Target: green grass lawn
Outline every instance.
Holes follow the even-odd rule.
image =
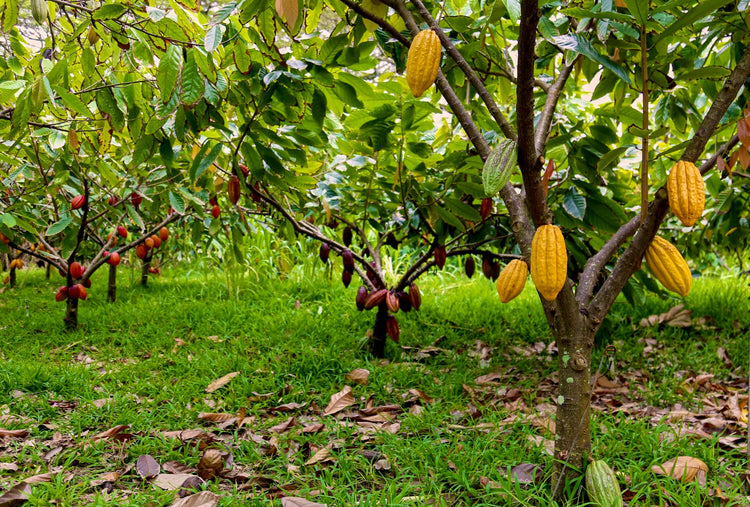
[[[166,473],[194,473],[206,449],[216,448],[234,463],[200,487],[221,495],[220,505],[281,505],[281,496],[295,496],[330,505],[551,505],[549,423],[554,411],[557,360],[536,293],[529,285],[520,298],[502,306],[491,282],[479,276],[470,281],[444,272],[424,279],[422,311],[398,315],[402,343],[388,343],[388,360],[371,360],[361,349],[375,313],[355,311],[356,283],[345,290],[321,270],[293,271],[285,280],[265,279],[253,272],[239,279],[205,267],[191,271],[166,269],[145,288],[138,286],[136,271],[122,267],[116,304],[106,303],[106,271],[95,274],[88,300],[80,304],[79,331],[63,332],[64,304],[53,299],[60,278],[45,281],[42,270],[21,270],[18,288],[0,293],[0,429],[29,431],[0,439],[0,489],[5,490],[32,476],[31,505],[171,505],[178,493],[141,478],[138,456],[151,455]],[[616,470],[629,505],[719,506],[748,504],[743,424],[731,418],[746,405],[750,317],[746,278],[699,278],[685,303],[695,322],[691,327],[639,327],[640,318],[666,311],[680,301],[651,298],[645,307],[635,309],[618,302],[598,341],[617,346],[612,364],[602,360],[609,382],[595,393],[592,457],[605,460]],[[650,468],[678,456],[693,456],[709,465],[705,487],[654,474]],[[324,415],[332,396],[349,385],[354,402],[333,415]],[[245,419],[221,425],[198,417],[204,412]],[[370,371],[367,385],[344,380],[356,367]],[[239,371],[227,384],[210,393],[205,390],[215,379]],[[522,463],[527,470],[536,465],[537,477],[507,473]],[[479,385],[477,377],[497,372],[492,381]],[[128,425],[111,435],[96,436],[119,425]],[[603,350],[598,348],[592,364],[599,366]],[[277,426],[293,417],[289,428]]]

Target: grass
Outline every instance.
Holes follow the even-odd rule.
[[[20,271],[18,288],[0,293],[0,428],[29,430],[28,437],[0,440],[0,462],[18,464],[18,471],[0,471],[0,486],[8,488],[27,477],[52,471],[51,480],[33,484],[30,502],[35,505],[110,504],[171,505],[176,495],[141,480],[134,467],[139,456],[149,454],[162,464],[171,461],[195,468],[204,452],[199,446],[164,436],[162,432],[200,428],[217,438],[211,446],[233,453],[235,479],[210,480],[204,487],[222,496],[220,505],[280,505],[278,498],[286,493],[333,505],[551,505],[549,480],[522,485],[508,477],[507,469],[523,463],[538,464],[547,479],[552,458],[533,442],[552,437],[530,422],[533,415],[553,408],[556,358],[533,346],[552,341],[532,287],[508,305],[500,305],[491,282],[476,277],[468,281],[445,271],[423,279],[423,310],[399,316],[402,346],[388,343],[388,362],[369,359],[361,348],[375,315],[354,308],[355,285],[343,291],[336,274],[330,277],[308,259],[284,277],[263,278],[262,258],[251,272],[228,275],[220,265],[168,268],[145,288],[137,285],[137,271],[122,267],[117,304],[106,303],[106,272],[96,273],[88,300],[80,303],[80,329],[69,333],[62,332],[63,304],[52,299],[58,280],[46,281],[41,270]],[[616,345],[613,377],[631,381],[628,393],[607,398],[633,404],[656,415],[639,417],[611,410],[593,412],[593,457],[607,460],[618,472],[631,505],[746,505],[742,473],[748,466],[743,453],[720,444],[720,432],[701,439],[675,435],[679,426],[661,415],[678,405],[698,413],[720,388],[736,393],[747,375],[750,292],[743,278],[698,278],[685,304],[695,318],[708,315],[710,328],[639,328],[640,318],[665,311],[678,302],[652,298],[638,310],[618,301],[599,340]],[[394,418],[401,425],[369,428],[320,413],[345,384],[344,375],[357,367],[371,371],[368,385],[351,384],[356,407],[396,404],[405,409]],[[654,475],[650,468],[679,455],[698,457],[710,466],[706,488]],[[234,425],[222,430],[197,418],[201,412],[237,414],[243,409],[248,421],[241,429]],[[119,424],[133,437],[123,442],[92,437]],[[715,390],[706,391],[690,383],[698,373],[712,373]],[[500,370],[505,376],[490,387],[477,386],[475,377]],[[213,380],[233,371],[242,372],[214,393],[204,391]],[[320,447],[328,447],[334,461],[304,465]],[[300,426],[278,434],[268,430],[295,415]],[[302,433],[302,426],[320,422],[325,426],[317,433]],[[101,484],[105,473],[125,471],[115,482]],[[273,409],[287,403],[305,404],[289,413]],[[434,398],[431,402],[416,399],[414,388]],[[713,504],[717,487],[728,500]],[[365,450],[384,460],[377,467]],[[598,365],[603,351],[597,348],[593,365]]]

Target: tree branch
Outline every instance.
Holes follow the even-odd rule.
[[[551,129],[553,117],[560,97],[567,81],[578,59],[583,57],[579,54],[570,64],[564,66],[555,82],[546,90],[547,96],[544,107],[540,115],[537,125],[534,141],[536,154],[542,158],[545,152],[545,148]]]

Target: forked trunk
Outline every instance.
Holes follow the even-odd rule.
[[[374,357],[379,358],[385,357],[385,345],[387,338],[387,327],[388,309],[384,301],[379,305],[372,334],[369,339],[368,344],[369,351]]]
[[[9,284],[10,288],[14,288],[16,284],[16,268],[14,267],[10,269],[9,280]]]
[[[68,298],[66,301],[66,314],[64,320],[65,325],[66,329],[71,330],[75,329],[77,327],[78,307],[79,299],[72,299]]]
[[[591,377],[591,354],[594,343],[594,332],[588,328],[586,319],[579,316],[572,317],[573,323],[567,329],[556,334],[558,349],[559,392],[557,400],[555,456],[552,485],[553,493],[557,500],[565,498],[565,484],[581,474],[591,449],[590,428]]]
[[[108,290],[108,302],[116,302],[116,278],[117,270],[116,266],[110,265],[109,267]]]
[[[146,255],[143,260],[141,279],[141,285],[146,286],[148,281],[149,273],[151,266],[152,255],[150,251]]]

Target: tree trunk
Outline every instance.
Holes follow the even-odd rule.
[[[368,342],[368,348],[370,353],[377,358],[385,358],[385,345],[387,337],[387,329],[386,325],[388,316],[388,310],[387,306],[384,302],[379,305],[375,320],[373,331]]]
[[[15,287],[16,283],[16,268],[14,267],[10,269],[9,281],[9,285],[11,289]]]
[[[64,320],[65,325],[66,329],[71,330],[75,329],[77,327],[78,309],[78,299],[72,299],[68,298],[66,301],[66,314]]]
[[[143,260],[141,279],[141,285],[146,286],[148,281],[149,274],[149,270],[151,266],[152,254],[150,250],[146,255]]]
[[[555,457],[552,483],[553,493],[556,499],[561,500],[565,498],[565,484],[581,474],[591,449],[590,428],[591,376],[591,353],[593,348],[595,332],[589,328],[587,320],[581,314],[573,316],[569,315],[565,317],[567,327],[555,333],[559,352],[558,362],[559,384],[559,392],[557,400]]]
[[[110,264],[109,268],[108,291],[108,301],[114,303],[116,300],[116,281],[117,267]]]
[[[0,262],[1,270],[4,271],[8,268],[9,264],[9,260],[8,255],[3,253],[4,254],[0,254]]]
[[[45,274],[46,279],[49,280],[51,276],[51,265],[50,263],[46,263],[46,267]]]

